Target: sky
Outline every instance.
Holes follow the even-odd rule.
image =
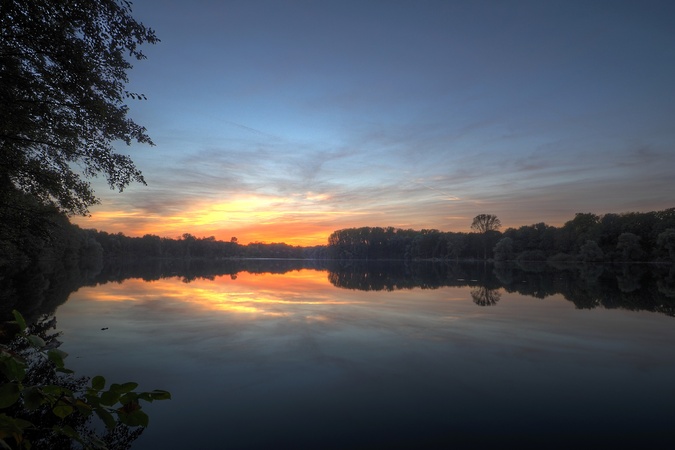
[[[240,242],[284,242],[295,245],[326,245],[329,234],[337,229],[366,226],[469,231],[474,216],[484,213],[498,215],[504,228],[544,222],[559,227],[579,212],[614,213],[661,210],[675,205],[675,3],[670,1],[396,1],[283,1],[135,0],[132,16],[155,30],[162,42],[142,48],[149,59],[135,63],[129,74],[129,90],[146,94],[147,100],[130,102],[130,117],[145,127],[156,145],[118,145],[119,152],[130,155],[146,179],[147,186],[136,184],[119,193],[108,188],[103,178],[91,181],[102,204],[91,207],[91,217],[74,219],[80,226],[135,236],[150,234],[176,238],[184,233]]]

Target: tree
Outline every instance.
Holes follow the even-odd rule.
[[[514,256],[513,244],[513,240],[509,237],[505,237],[498,241],[493,250],[494,255],[494,259],[500,261],[512,260]]]
[[[669,228],[664,231],[658,235],[657,240],[657,244],[659,249],[665,253],[668,253],[670,260],[675,261],[675,228]]]
[[[474,303],[480,306],[490,306],[495,305],[501,298],[501,294],[498,289],[491,289],[486,286],[480,286],[471,290],[470,294],[473,299]]]
[[[8,204],[7,195],[17,189],[30,194],[45,204],[50,204],[69,214],[87,214],[89,206],[98,203],[88,179],[103,173],[111,187],[121,191],[132,182],[145,183],[142,175],[128,156],[116,152],[112,144],[118,140],[129,145],[134,141],[153,145],[144,128],[126,116],[129,109],[125,102],[129,99],[145,99],[143,95],[126,91],[127,71],[133,67],[126,57],[141,60],[146,58],[138,47],[145,43],[153,44],[159,41],[154,32],[131,17],[131,3],[125,0],[72,1],[51,0],[3,0],[0,7],[0,201],[3,206]]]
[[[456,233],[447,233],[446,235],[447,257],[451,259],[458,259],[466,247],[467,245],[466,240],[464,234]]]
[[[618,237],[616,249],[619,253],[620,257],[623,261],[639,261],[643,258],[645,254],[640,245],[640,237],[632,233],[623,233]]]
[[[497,231],[501,227],[501,223],[497,216],[490,214],[481,214],[474,217],[473,221],[471,225],[471,229],[476,231],[480,233],[486,233],[490,231]]]
[[[594,240],[588,240],[581,246],[579,254],[579,259],[584,262],[600,262],[604,260],[604,254],[599,246]]]
[[[494,232],[493,234],[500,234],[496,233],[501,226],[501,223],[497,216],[490,214],[480,214],[480,215],[475,216],[471,225],[471,229],[476,231],[482,234],[481,239],[483,241],[484,259],[487,259],[487,252],[489,233]],[[492,242],[496,242],[496,238],[495,240]]]

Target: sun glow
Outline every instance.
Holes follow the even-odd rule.
[[[338,305],[355,304],[359,301],[339,300],[328,294],[332,287],[325,272],[306,269],[281,274],[256,274],[241,272],[234,275],[224,275],[216,277],[212,280],[198,279],[185,283],[175,278],[157,280],[150,283],[139,279],[126,280],[123,284],[109,284],[104,287],[86,288],[86,297],[96,302],[144,302],[160,306],[157,302],[179,303],[184,306],[205,311],[217,311],[253,317],[264,316],[282,317],[289,316],[301,316],[315,321],[326,320],[321,312],[323,308]]]
[[[252,242],[279,243],[307,246],[326,244],[329,234],[341,227],[340,219],[359,215],[358,212],[340,211],[333,210],[325,203],[331,196],[309,192],[284,197],[263,195],[245,195],[225,201],[199,201],[166,211],[154,212],[139,208],[123,211],[119,209],[94,211],[90,218],[73,218],[74,222],[85,228],[94,228],[114,233],[122,231],[125,235],[138,237],[149,234],[173,238],[189,233],[198,237],[214,236],[216,239],[228,241],[235,236],[242,245]]]

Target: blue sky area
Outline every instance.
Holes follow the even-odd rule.
[[[129,153],[145,175],[148,186],[135,185],[120,195],[98,180],[94,186],[103,203],[90,209],[93,217],[77,221],[81,226],[134,235],[149,233],[173,237],[184,233],[252,241],[322,244],[335,229],[360,226],[382,226],[467,232],[475,214],[496,213],[506,228],[541,222],[560,226],[577,212],[601,213],[658,210],[675,206],[675,1],[181,1],[136,0],[132,15],[155,30],[162,43],[144,48],[149,59],[135,63],[130,75],[130,89],[145,94],[149,100],[132,102],[130,116],[146,127],[157,146],[120,146],[120,152]]]

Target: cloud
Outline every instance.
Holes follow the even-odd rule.
[[[177,5],[167,11],[144,10],[149,24],[155,22],[162,41],[132,81],[151,97],[137,108],[140,123],[146,123],[158,147],[143,152],[129,149],[150,186],[133,186],[120,195],[95,182],[104,204],[93,208],[92,226],[113,231],[179,233],[193,230],[209,235],[236,229],[242,241],[248,228],[256,240],[298,239],[297,232],[316,237],[337,228],[373,225],[467,230],[473,215],[496,213],[507,227],[537,222],[562,223],[580,211],[615,211],[657,209],[673,206],[675,161],[672,105],[675,99],[671,86],[675,73],[672,27],[668,27],[666,10],[621,5],[611,11],[592,6],[579,16],[577,6],[564,4],[544,7],[532,1],[518,7],[442,3],[431,8],[359,6],[357,14],[350,3],[337,3],[328,9],[274,4],[272,10],[239,4],[224,14],[212,4],[197,8]]]

